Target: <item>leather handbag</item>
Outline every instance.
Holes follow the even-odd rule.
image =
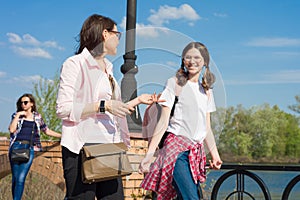
[[[12,162],[28,162],[28,161],[30,157],[30,151],[29,146],[28,148],[16,149],[12,149],[11,154],[11,158]]]
[[[133,171],[132,167],[129,161],[128,156],[126,153],[127,148],[124,143],[110,143],[106,144],[87,145],[82,148],[82,181],[85,183],[90,183],[113,179],[123,176],[130,175]]]

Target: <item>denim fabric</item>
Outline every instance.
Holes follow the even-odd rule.
[[[190,169],[188,156],[190,151],[186,151],[179,154],[177,159],[175,165],[173,173],[173,185],[176,191],[177,195],[177,200],[198,200],[202,198],[202,194],[200,189],[199,191],[200,183],[196,184],[195,184],[191,174],[191,170]]]
[[[11,161],[10,156],[11,149],[16,149],[25,148],[29,146],[29,144],[23,144],[17,141],[15,141],[12,145],[9,151],[9,156],[12,174],[12,192],[13,200],[20,200],[22,199],[22,195],[24,190],[25,180],[33,161],[34,157],[34,151],[33,147],[30,147],[30,158],[28,162],[24,163],[16,163]]]

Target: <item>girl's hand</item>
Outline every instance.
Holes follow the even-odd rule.
[[[139,170],[138,171],[140,174],[147,173],[149,172],[150,166],[152,162],[153,156],[154,155],[146,155],[141,162],[139,166]]]
[[[220,160],[212,160],[214,161],[210,160],[209,161],[210,165],[210,169],[220,170],[218,169],[220,169],[223,162]]]

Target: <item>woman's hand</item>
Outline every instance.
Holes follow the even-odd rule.
[[[161,95],[162,94],[156,95],[156,93],[153,94],[143,94],[138,97],[139,102],[141,103],[150,105],[150,104],[158,102],[165,102],[165,100],[160,100],[159,98]]]
[[[152,162],[153,158],[153,154],[149,154],[145,156],[141,162],[139,166],[139,170],[138,171],[140,174],[147,173],[149,172],[150,166]]]
[[[210,168],[211,169],[219,170],[220,169],[223,162],[219,159],[220,160],[209,160]]]
[[[134,108],[131,106],[120,101],[116,100],[109,100],[105,102],[105,110],[116,116],[120,117],[124,117],[128,114],[132,114],[130,113],[134,111]]]
[[[15,117],[18,119],[22,116],[26,117],[26,111],[20,111],[18,112],[17,112]]]

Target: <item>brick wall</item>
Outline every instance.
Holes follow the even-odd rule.
[[[125,199],[128,200],[138,199],[142,199],[142,195],[146,192],[139,187],[139,186],[144,177],[144,176],[138,173],[138,169],[139,165],[140,162],[147,150],[148,142],[143,140],[144,139],[136,138],[131,138],[131,146],[132,148],[128,151],[129,159],[131,163],[134,170],[134,171],[130,176],[126,177],[125,176],[123,180],[124,187],[124,191]]]

